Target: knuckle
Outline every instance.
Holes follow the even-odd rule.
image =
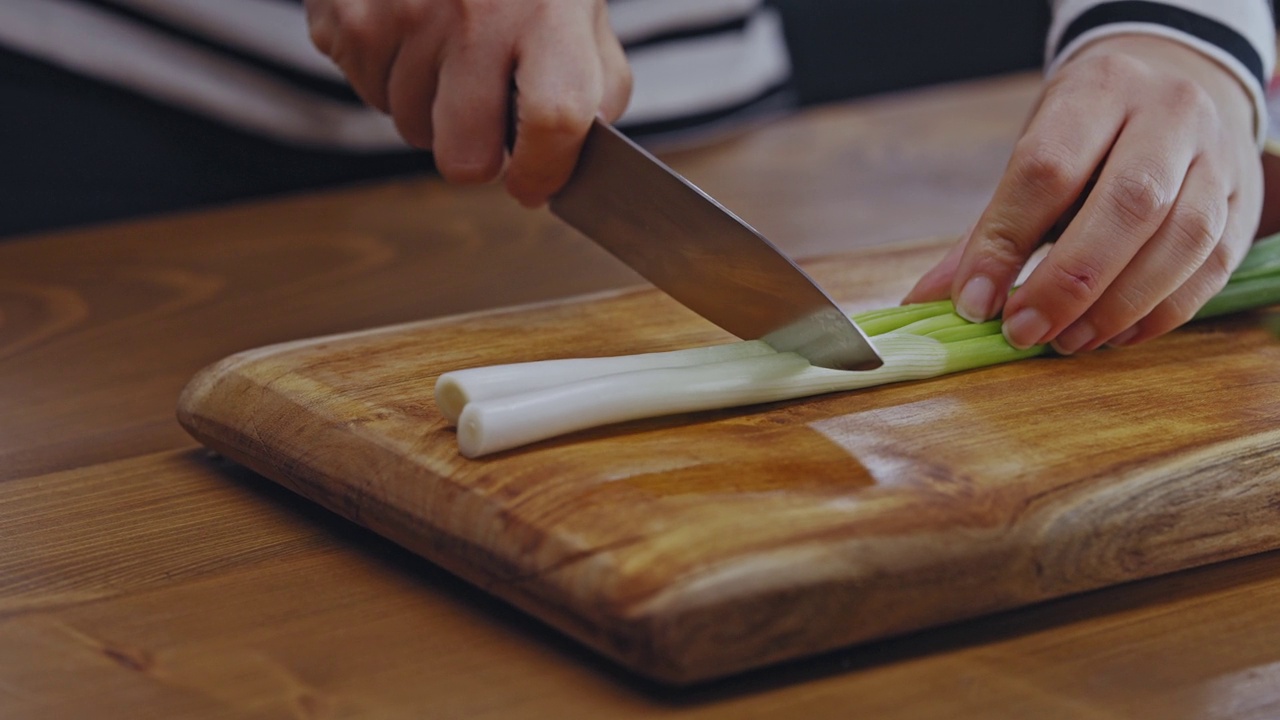
[[[1099,294],[1102,283],[1102,271],[1092,264],[1078,260],[1061,260],[1050,265],[1049,284],[1055,291],[1069,299],[1072,303],[1083,305],[1090,303]]]
[[[1079,75],[1082,81],[1107,92],[1116,91],[1133,80],[1144,77],[1147,73],[1147,66],[1141,61],[1126,54],[1106,52],[1085,58],[1081,62]]]
[[[1208,254],[1198,273],[1204,275],[1204,281],[1211,289],[1210,295],[1215,294],[1225,286],[1238,261],[1228,243],[1217,243]]]
[[[595,115],[596,106],[584,93],[572,92],[520,103],[520,121],[522,129],[540,136],[564,136],[575,137],[585,133]]]
[[[378,31],[377,15],[371,5],[357,0],[336,0],[332,7],[332,19],[336,34],[341,35],[347,44],[359,46],[370,44],[377,39]]]
[[[1147,331],[1156,334],[1162,334],[1178,327],[1192,320],[1196,312],[1211,295],[1178,293],[1159,305],[1148,317],[1145,324]]]
[[[1143,302],[1144,296],[1140,290],[1136,289],[1124,292],[1117,293],[1115,301],[1117,306],[1107,319],[1109,323],[1119,327],[1112,328],[1117,332],[1132,324],[1134,320],[1141,318],[1144,310],[1149,309],[1149,304]]]
[[[1152,309],[1163,297],[1156,292],[1149,279],[1145,280],[1135,279],[1123,284],[1117,283],[1107,289],[1108,302],[1115,302],[1115,312],[1109,312],[1104,324],[1117,332],[1139,320]]]
[[[1145,75],[1148,71],[1147,63],[1129,54],[1116,52],[1107,52],[1098,56],[1099,70],[1108,77],[1119,78],[1140,77]]]
[[[1171,203],[1171,196],[1162,172],[1151,166],[1136,165],[1123,170],[1113,177],[1106,188],[1105,195],[1123,227],[1130,228],[1147,226],[1157,221],[1167,213]]]
[[[971,242],[978,251],[979,263],[982,267],[978,271],[998,276],[1010,273],[1023,264],[1027,253],[1011,233],[999,227],[995,227],[990,231],[975,235]]]
[[[1023,258],[1022,247],[1014,238],[1005,233],[997,233],[987,238],[986,245],[989,257],[1004,265],[1015,265],[1021,262]]]
[[[1185,285],[1159,305],[1149,316],[1148,321],[1162,332],[1174,329],[1192,320],[1201,307],[1220,291],[1227,284],[1232,266],[1232,251],[1221,244],[1210,253],[1206,261]]]
[[[1198,262],[1210,256],[1217,245],[1222,216],[1224,210],[1214,206],[1206,207],[1200,206],[1176,210],[1169,225],[1174,239],[1188,259]]]
[[[1041,192],[1052,197],[1059,197],[1071,193],[1076,182],[1074,163],[1070,160],[1071,154],[1045,141],[1038,141],[1031,145],[1018,148],[1015,171],[1022,182],[1036,188]]]
[[[1194,117],[1204,117],[1213,115],[1216,111],[1216,106],[1208,91],[1200,84],[1185,77],[1175,77],[1169,81],[1168,93],[1169,105],[1173,108],[1187,113]]]
[[[1182,128],[1186,131],[1201,134],[1216,134],[1221,126],[1221,118],[1220,111],[1209,92],[1201,85],[1186,78],[1170,79],[1165,87],[1160,109],[1170,126],[1174,128]]]

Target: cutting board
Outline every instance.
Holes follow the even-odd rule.
[[[445,370],[496,363],[667,350],[725,341],[728,336],[655,290],[646,288],[301,341],[248,351],[216,363],[191,380],[180,401],[179,420],[197,440],[488,590],[645,676],[669,683],[687,683],[1078,592],[1280,547],[1280,314],[1264,311],[1193,324],[1145,346],[1069,357],[1044,357],[935,379],[781,403],[628,423],[579,433],[474,461],[458,455],[455,434],[432,402],[433,381]],[[806,269],[851,312],[892,305],[945,248],[937,241],[873,249],[814,261]]]

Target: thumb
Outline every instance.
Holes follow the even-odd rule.
[[[921,277],[903,299],[904,304],[927,302],[946,299],[949,297],[953,280],[973,229],[959,238],[944,257]]]

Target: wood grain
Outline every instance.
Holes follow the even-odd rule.
[[[834,653],[689,689],[671,689],[638,681],[424,561],[244,470],[195,450],[178,450],[0,484],[0,537],[6,539],[5,596],[22,593],[25,610],[8,603],[0,616],[0,714],[7,718],[280,718],[686,718],[848,717],[853,712],[879,718],[1271,718],[1280,704],[1280,615],[1280,554],[1257,556]],[[28,579],[10,584],[15,567]]]
[[[198,376],[181,398],[179,419],[203,443],[458,573],[650,677],[682,684],[1080,591],[1280,547],[1280,345],[1262,316],[1201,324],[1137,350],[1026,362],[929,381],[748,409],[619,425],[511,451],[481,463],[460,458],[452,431],[430,400],[431,381],[442,372],[466,366],[680,348],[724,340],[725,335],[655,291],[634,292],[295,343],[236,355]],[[852,309],[891,305],[904,278],[915,277],[943,254],[950,242],[891,246],[828,258],[807,269]]]
[[[179,391],[199,368],[231,353],[268,344],[625,286],[634,281],[615,262],[538,214],[524,213],[493,188],[461,189],[423,180],[389,183],[0,243],[0,718],[584,718],[881,718],[885,720],[1030,718],[1273,719],[1280,707],[1280,553],[1259,555],[1101,590],[677,690],[647,683],[457,577],[239,466],[208,457],[173,419]],[[797,255],[817,255],[907,238],[955,233],[973,220],[998,176],[1039,81],[1030,74],[889,96],[806,113],[720,145],[670,157],[672,162]]]

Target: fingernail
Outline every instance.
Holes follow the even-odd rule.
[[[1133,326],[1120,333],[1107,342],[1108,346],[1121,347],[1131,342],[1139,332],[1138,326]]]
[[[1060,354],[1069,355],[1092,342],[1096,336],[1096,332],[1092,324],[1084,320],[1080,320],[1069,327],[1054,340],[1053,347]]]
[[[975,275],[965,283],[956,301],[956,313],[970,322],[983,322],[989,318],[993,310],[992,306],[995,298],[995,287],[990,279],[982,275]]]
[[[1049,320],[1035,308],[1024,308],[1005,321],[1002,327],[1003,334],[1010,344],[1019,349],[1026,349],[1039,343],[1049,331],[1051,327]]]

